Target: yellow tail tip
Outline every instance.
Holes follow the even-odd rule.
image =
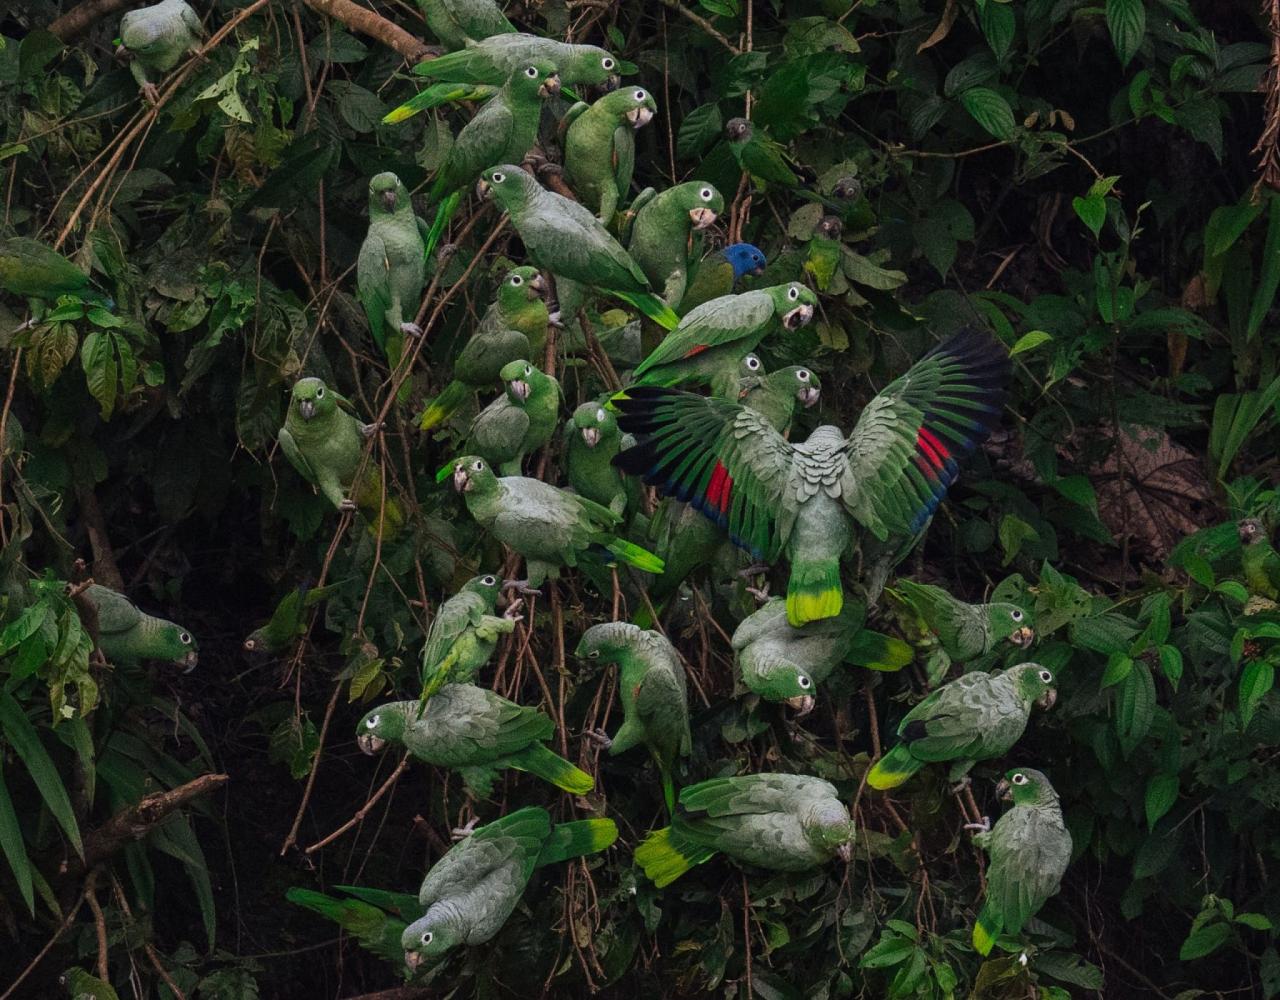
[[[834,617],[840,613],[843,603],[842,589],[830,588],[814,592],[802,591],[788,594],[786,604],[789,623],[798,626],[810,622]]]
[[[416,112],[415,110],[406,105],[395,108],[386,114],[382,119],[382,123],[387,124],[397,124],[413,116]]]
[[[593,776],[575,767],[556,783],[558,787],[567,792],[577,795],[585,795],[595,788]]]
[[[910,774],[882,769],[878,763],[867,775],[867,783],[871,788],[881,791],[888,790],[900,786],[909,778]]]

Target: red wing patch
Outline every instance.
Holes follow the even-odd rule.
[[[922,425],[918,432],[917,441],[917,447],[920,451],[936,469],[942,469],[951,458],[949,450],[938,437]]]
[[[695,356],[711,348],[710,345],[700,344],[691,348],[683,357],[687,359]]]
[[[731,500],[733,485],[733,479],[723,464],[718,459],[710,477],[706,491],[706,498],[708,503],[713,506],[722,514],[728,511]]]

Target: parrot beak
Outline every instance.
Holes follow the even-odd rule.
[[[463,466],[460,464],[455,468],[452,479],[453,486],[456,492],[464,493],[471,488],[471,483],[468,474]]]
[[[598,444],[600,437],[600,432],[598,428],[594,427],[587,427],[581,429],[581,436],[588,447],[593,448]]]
[[[804,304],[797,307],[784,314],[782,321],[785,329],[795,331],[808,324],[813,317],[814,309],[813,305]]]
[[[416,971],[418,967],[422,964],[422,958],[417,952],[406,951],[404,954],[404,961],[407,967],[412,971]]]
[[[358,736],[357,743],[361,751],[367,755],[373,755],[381,751],[386,744],[385,740],[371,733],[363,733]]]
[[[538,96],[544,99],[560,94],[561,89],[561,82],[558,74],[553,74],[547,78],[538,90]]]
[[[1042,710],[1047,711],[1053,708],[1056,703],[1057,697],[1056,689],[1050,688],[1038,699],[1037,704]]]
[[[393,212],[397,206],[398,196],[395,189],[383,192],[381,197],[384,208],[387,212]]]
[[[256,639],[248,638],[242,643],[242,648],[245,652],[252,653],[256,650]]]
[[[300,414],[304,420],[309,421],[315,416],[315,404],[313,400],[301,400],[298,407]]]
[[[816,704],[815,698],[810,695],[804,695],[786,699],[786,702],[789,707],[796,710],[796,718],[800,718],[806,716],[812,712]]]
[[[541,274],[539,274],[529,281],[529,288],[534,291],[540,296],[545,295],[546,289],[546,283]]]
[[[717,217],[716,213],[711,209],[703,207],[691,209],[688,214],[692,222],[693,230],[704,230],[713,224]]]
[[[1012,797],[1011,792],[1011,784],[1005,779],[1001,779],[997,784],[995,790],[998,798],[1004,801],[1010,801]]]
[[[612,74],[606,78],[604,86],[607,92],[611,92],[617,89],[622,84],[622,77],[618,74]]]
[[[521,380],[512,380],[508,385],[508,392],[522,402],[528,399],[530,392],[530,385],[527,381]]]
[[[650,109],[642,106],[634,108],[625,113],[625,118],[631,123],[634,130],[638,130],[648,124],[654,116],[654,112]]]
[[[1023,626],[1009,636],[1009,641],[1021,649],[1027,649],[1032,645],[1035,639],[1035,632],[1030,626]]]
[[[851,842],[846,842],[839,845],[836,850],[837,855],[844,863],[848,864],[852,860],[853,852],[853,846]]]
[[[803,408],[809,408],[815,405],[819,401],[821,392],[819,388],[814,386],[808,386],[800,390],[797,394],[797,399]]]
[[[762,276],[765,272],[765,265],[762,263],[751,269],[748,273],[754,276]]]
[[[198,653],[193,649],[176,662],[183,666],[183,674],[189,674],[198,666]]]
[[[482,178],[476,182],[475,192],[478,198],[482,200],[488,200],[491,196],[491,184]]]
[[[132,53],[123,43],[115,49],[114,57],[123,64],[127,64],[134,58]]]

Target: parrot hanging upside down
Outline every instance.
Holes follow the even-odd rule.
[[[198,15],[184,0],[164,0],[154,5],[127,12],[120,22],[120,44],[114,53],[117,59],[127,64],[148,103],[155,104],[158,99],[158,88],[148,79],[147,72],[165,73],[172,69],[185,54],[198,50],[205,31]]]

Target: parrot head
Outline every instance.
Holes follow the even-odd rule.
[[[361,720],[357,727],[357,744],[363,753],[370,755],[380,752],[388,742],[400,742],[403,738],[406,716],[395,703],[389,703],[372,710]]]
[[[583,635],[575,651],[576,658],[608,664],[616,663],[622,654],[642,631],[637,625],[624,622],[606,622],[591,627]]]
[[[1015,605],[1009,603],[999,602],[987,606],[987,617],[992,636],[996,638],[1006,638],[1009,642],[1022,649],[1028,649],[1036,638],[1030,613]]]
[[[694,181],[679,185],[674,190],[678,203],[687,211],[693,230],[705,230],[713,224],[724,209],[724,198],[712,184],[702,181]],[[735,269],[735,278],[738,276]]]
[[[337,404],[337,397],[320,378],[309,377],[299,380],[294,386],[291,392],[291,407],[303,421],[309,421],[318,416],[327,416],[333,412]]]
[[[825,215],[819,222],[815,230],[817,234],[827,239],[835,241],[839,241],[842,235],[843,229],[843,222],[838,216],[832,215]]]
[[[409,193],[396,174],[389,172],[384,172],[374,176],[369,182],[369,207],[371,216],[394,213],[399,209],[411,209]]]
[[[862,185],[858,178],[852,175],[845,175],[838,179],[832,189],[832,195],[840,200],[847,201],[855,200],[862,195]]]
[[[452,464],[452,480],[455,491],[466,494],[476,490],[483,492],[497,487],[497,478],[485,460],[479,456],[471,455],[454,460]],[[448,474],[450,466],[446,466],[437,477],[438,481]]]
[[[656,101],[644,88],[634,87],[616,90],[604,96],[597,102],[607,111],[630,124],[634,131],[648,124],[656,113]]]
[[[401,943],[404,950],[404,961],[411,970],[415,970],[428,960],[439,958],[459,943],[455,928],[449,923],[437,916],[428,913],[408,926],[402,934]]]
[[[721,252],[723,258],[733,266],[735,282],[747,274],[759,276],[764,273],[767,262],[765,254],[751,243],[736,243],[725,247]]]
[[[788,330],[794,331],[804,327],[813,317],[818,299],[813,291],[799,282],[792,282],[784,285],[780,285],[764,290],[773,298],[776,313],[780,315],[783,326]]]
[[[1009,672],[1014,676],[1017,689],[1025,700],[1047,711],[1055,705],[1057,696],[1054,677],[1051,671],[1038,663],[1028,662],[1009,668]]]
[[[1238,536],[1242,545],[1248,546],[1269,540],[1268,532],[1260,519],[1256,518],[1246,518],[1239,521],[1237,525]]]
[[[502,583],[501,577],[496,574],[484,574],[472,578],[460,589],[463,591],[478,594],[487,601],[490,606],[494,606],[501,591]]]
[[[267,648],[266,633],[265,627],[254,630],[243,642],[242,648],[245,653],[252,655],[265,652]]]
[[[537,181],[517,165],[509,164],[501,164],[484,170],[476,186],[477,194],[481,199],[494,198],[504,210],[509,212],[524,205],[534,189],[542,190]]]
[[[561,81],[556,65],[546,60],[537,60],[529,63],[514,71],[510,79],[510,88],[520,95],[534,95],[544,100],[559,94],[561,87]]]
[[[504,313],[513,313],[528,303],[542,298],[546,290],[546,284],[540,272],[532,266],[523,266],[514,269],[507,274],[499,291],[499,308]]]
[[[771,374],[767,381],[793,391],[796,399],[803,408],[810,408],[820,400],[821,386],[818,376],[809,369],[798,366],[792,366]]]
[[[750,391],[759,387],[764,379],[764,366],[762,360],[755,353],[747,353],[739,363],[738,376],[739,398],[745,397]]]
[[[996,788],[997,796],[1004,801],[1011,802],[1015,805],[1033,805],[1043,803],[1056,798],[1056,794],[1045,775],[1039,771],[1029,768],[1016,768],[1007,771],[1005,777],[998,782]]]
[[[726,124],[725,129],[726,138],[733,144],[744,144],[750,142],[754,135],[754,131],[750,121],[740,117],[731,118]]]
[[[520,404],[526,401],[531,393],[532,381],[536,376],[537,369],[528,361],[523,359],[518,359],[510,362],[500,370],[500,378],[505,384],[508,397],[512,402]]]
[[[845,805],[836,797],[824,797],[815,804],[807,814],[805,824],[806,830],[832,854],[847,862],[851,859],[855,828]]]
[[[605,85],[612,89],[616,88],[620,82],[621,67],[619,62],[612,54],[598,47],[585,45],[574,45],[575,54],[560,69],[566,81],[572,84]]]
[[[812,712],[817,703],[814,694],[815,686],[810,676],[793,663],[783,660],[777,660],[762,666],[759,671],[759,682],[752,688],[764,699],[774,702],[783,702],[796,711],[796,718],[805,716]]]
[[[618,433],[616,418],[603,405],[593,402],[586,402],[576,408],[571,418],[574,429],[579,432],[584,442],[589,448],[593,448],[602,440],[616,437]]]
[[[198,646],[193,636],[178,625],[166,622],[155,637],[157,644],[152,658],[169,662],[176,666],[182,667],[185,674],[195,669],[198,664]]]

